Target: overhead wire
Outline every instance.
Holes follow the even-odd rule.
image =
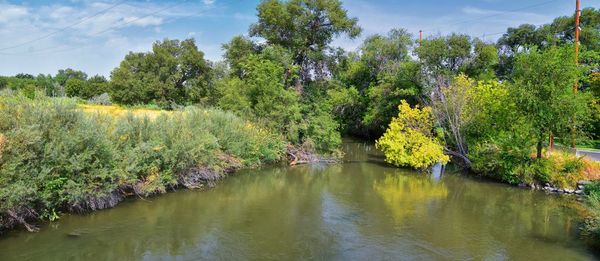
[[[110,10],[126,2],[127,2],[127,0],[123,0],[116,3],[90,16],[85,16],[80,20],[77,22],[61,28],[57,30],[33,39],[29,40],[17,44],[11,45],[13,46],[0,47],[0,51],[21,47],[40,40],[45,39],[58,33],[66,31],[66,30],[82,23],[100,15],[105,13]]]
[[[190,0],[184,0],[174,4],[161,8],[153,12],[134,18],[136,19],[129,20],[124,23],[113,24],[105,29],[86,36],[96,36],[129,24],[139,21],[143,19],[160,13],[176,7],[182,5]],[[17,53],[4,53],[0,52],[0,55],[38,55],[58,53],[66,52],[80,49],[88,47],[92,47],[89,45],[82,45],[80,46],[61,49],[55,51],[45,52],[44,51],[53,49],[57,49],[63,46],[57,46],[41,49],[33,52]]]
[[[560,0],[548,0],[550,1],[546,1],[518,8],[504,11],[503,12],[485,16],[483,16],[476,18],[464,20],[452,23],[445,24],[441,26],[435,27],[436,28],[432,27],[426,29],[422,29],[423,32],[439,29],[441,27],[446,27],[460,24],[472,22],[486,19],[500,16],[504,15],[508,12],[515,12],[524,10],[541,6],[556,2]],[[491,36],[506,33],[504,32],[498,32],[496,33],[486,33],[482,35],[480,37]]]

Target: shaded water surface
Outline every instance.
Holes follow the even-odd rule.
[[[12,232],[0,238],[0,260],[189,260],[206,259],[239,260],[291,259],[368,260],[454,260],[458,259],[481,260],[587,260],[596,258],[577,238],[577,214],[566,206],[577,204],[571,198],[554,196],[473,179],[455,174],[433,175],[392,168],[382,163],[380,155],[368,144],[347,142],[345,146],[347,160],[344,164],[273,167],[243,171],[219,183],[217,187],[208,191],[180,191],[147,200],[129,200],[115,208],[86,215],[69,215],[52,224],[44,225],[39,233]]]

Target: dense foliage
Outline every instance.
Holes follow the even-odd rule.
[[[28,221],[38,219],[56,219],[59,212],[93,210],[113,206],[129,193],[133,193],[145,196],[164,192],[177,186],[196,187],[215,180],[226,171],[245,166],[256,166],[261,163],[274,161],[283,157],[284,143],[280,137],[226,112],[218,110],[191,107],[180,111],[158,113],[153,117],[132,115],[116,116],[99,113],[83,112],[72,99],[60,99],[40,98],[33,100],[22,96],[12,97],[2,96],[0,100],[0,189],[0,229],[18,224],[29,226]]]
[[[342,134],[377,140],[389,162],[399,166],[426,168],[438,162],[446,163],[448,159],[478,174],[513,184],[549,183],[571,188],[578,179],[586,179],[594,169],[577,157],[549,151],[549,136],[554,136],[557,142],[568,146],[573,139],[580,145],[599,144],[600,130],[600,10],[593,8],[582,9],[580,57],[576,66],[573,48],[573,16],[559,17],[549,24],[539,26],[527,25],[509,28],[495,44],[460,33],[427,37],[420,43],[404,28],[391,29],[388,33],[366,36],[356,51],[347,51],[331,45],[338,36],[357,38],[361,31],[357,19],[349,16],[340,0],[262,0],[257,8],[257,22],[250,27],[246,36],[236,36],[223,45],[224,54],[221,62],[207,61],[192,39],[156,41],[149,52],[128,54],[107,79],[70,68],[59,70],[56,76],[20,74],[10,77],[0,77],[0,91],[19,93],[19,98],[3,98],[0,128],[0,223],[23,222],[20,217],[52,217],[57,210],[94,208],[89,198],[100,199],[129,186],[142,195],[161,192],[178,184],[180,172],[198,164],[214,169],[226,168],[218,164],[251,165],[280,158],[284,143],[323,154],[338,155]],[[73,103],[77,99],[91,103],[151,106],[175,111],[152,120],[136,117],[112,118],[78,112]],[[218,108],[209,110],[193,109],[176,111],[193,104]],[[72,100],[46,99],[43,95],[51,97],[77,97]],[[33,100],[29,106],[25,97]]]
[[[399,106],[399,113],[397,118],[393,118],[388,129],[384,135],[376,142],[377,148],[382,150],[386,156],[386,161],[397,166],[405,166],[419,169],[423,169],[431,167],[437,163],[445,164],[449,161],[449,157],[443,153],[443,146],[440,141],[433,131],[434,117],[431,107],[426,107],[422,109],[416,107],[412,109],[404,99]]]
[[[210,67],[203,57],[203,53],[197,49],[194,40],[188,39],[183,41],[173,40],[165,40],[154,44],[150,53],[129,53],[121,63],[119,67],[115,68],[111,74],[110,94],[114,101],[125,104],[133,104],[156,103],[164,107],[192,102],[198,102],[201,97],[206,97],[207,88],[210,77]]]

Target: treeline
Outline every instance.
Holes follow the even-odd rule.
[[[357,19],[348,16],[340,1],[262,1],[258,8],[258,22],[250,27],[247,36],[237,36],[222,46],[225,52],[223,62],[207,61],[192,39],[182,40],[165,40],[156,42],[150,52],[128,54],[118,67],[113,70],[109,81],[102,76],[89,77],[83,72],[71,69],[60,70],[55,76],[22,74],[0,78],[0,88],[20,89],[32,96],[37,88],[49,96],[68,96],[94,100],[99,103],[113,102],[127,105],[154,104],[163,108],[170,108],[197,103],[233,111],[245,117],[258,120],[282,133],[295,144],[306,144],[325,152],[333,152],[339,147],[341,135],[353,135],[373,139],[381,136],[398,110],[401,99],[412,105],[430,103],[430,93],[442,83],[452,81],[453,77],[463,74],[474,80],[512,81],[515,71],[515,61],[519,54],[535,53],[573,43],[573,16],[556,18],[552,23],[543,26],[523,25],[510,29],[494,44],[462,34],[429,37],[419,44],[405,29],[395,29],[384,35],[369,35],[356,51],[350,52],[332,46],[331,42],[338,36],[357,37],[361,31]],[[578,90],[593,93],[598,100],[600,80],[598,66],[600,59],[599,10],[592,8],[582,9],[580,70]],[[581,135],[594,139],[600,138],[600,122],[597,102],[589,102],[594,118],[579,129]]]
[[[565,145],[573,139],[580,143],[600,138],[600,9],[587,8],[582,11],[579,65],[575,65],[573,16],[560,17],[543,26],[524,25],[509,29],[495,44],[463,34],[431,36],[420,42],[404,29],[395,29],[385,34],[368,36],[356,51],[349,52],[331,45],[336,37],[356,38],[362,33],[357,19],[349,16],[339,0],[264,0],[257,7],[258,21],[249,28],[247,35],[237,36],[223,45],[224,61],[214,62],[206,60],[193,39],[156,41],[149,52],[129,53],[107,79],[72,69],[61,70],[54,76],[21,74],[11,77],[0,77],[0,89],[13,90],[31,98],[41,94],[52,97],[78,97],[91,103],[133,105],[152,105],[171,110],[190,105],[201,105],[229,111],[280,135],[288,142],[307,151],[338,155],[342,134],[372,139],[380,138],[378,144],[386,153],[390,162],[397,165],[426,168],[435,163],[451,160],[480,174],[511,183],[550,183],[567,186],[593,168],[574,158],[561,158],[545,153],[550,135]],[[161,154],[161,144],[173,142],[165,139],[174,135],[172,126],[197,127],[195,122],[173,122],[164,119],[160,125],[131,126],[122,131],[148,131],[149,138],[126,144],[113,132],[98,138],[104,154],[90,157],[116,158],[107,162],[117,169],[128,169],[126,159],[137,160],[137,152],[145,153],[141,167],[156,161],[166,164],[127,174],[129,185],[157,179],[152,173],[180,173],[178,162],[212,162],[219,157],[202,158],[202,153],[181,159],[188,147],[184,146],[172,153]],[[16,165],[7,165],[6,156],[0,157],[0,170],[11,185],[22,169],[34,176],[54,168],[38,170],[38,158],[23,158],[16,148],[6,147],[15,151],[13,161]],[[70,193],[57,195],[43,176],[35,179],[43,183],[16,182],[23,190],[32,184],[50,189],[32,201],[48,210],[75,202]],[[43,121],[44,111],[36,110],[13,121],[8,114],[1,115],[3,133],[23,142],[32,137],[18,136],[13,127],[24,125],[17,121],[51,124]],[[72,126],[63,133],[49,133],[54,125],[38,130],[44,137],[73,133],[85,138],[86,128],[101,129],[108,127],[82,120],[81,115],[72,115],[76,120],[63,119]],[[241,154],[247,149],[260,150],[259,156],[270,159],[280,157],[281,148],[271,149],[267,142],[246,149],[238,140],[219,147],[225,152],[232,146]],[[162,190],[177,183],[174,175],[164,175],[158,183]],[[50,152],[36,148],[35,154],[49,160],[55,158]],[[52,104],[50,117],[69,111]],[[221,135],[225,129],[202,131],[208,137]],[[21,115],[27,106],[21,100],[15,113]],[[102,175],[112,182],[114,173],[101,170]],[[78,146],[82,144],[68,143],[50,146]],[[91,171],[66,169],[66,173]],[[19,217],[28,216],[26,207]],[[231,137],[242,137],[243,130]],[[238,126],[241,120],[230,118]],[[17,197],[12,202],[27,201]],[[238,159],[247,157],[233,153]]]

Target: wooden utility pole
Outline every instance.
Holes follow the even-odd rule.
[[[581,14],[580,5],[580,0],[576,0],[576,4],[575,23],[575,64],[578,65],[579,47],[580,26],[580,12]],[[575,84],[574,87],[574,92],[577,92],[577,84]]]
[[[580,24],[580,0],[576,0],[575,21],[575,38],[574,42],[575,46],[575,64],[578,65],[579,47]],[[576,138],[575,119],[574,115],[574,120],[572,128],[571,146],[574,150],[576,147]],[[550,133],[549,140],[550,149],[554,149],[554,137],[552,133]],[[573,92],[576,93],[578,92],[578,82],[576,81],[573,86]]]
[[[574,40],[575,46],[575,64],[578,65],[579,47],[580,25],[580,12],[581,14],[580,5],[580,0],[576,0],[575,24],[575,42]],[[575,116],[573,116],[573,121],[572,133],[571,146],[574,150],[576,147],[576,135]],[[578,92],[578,81],[576,81],[573,86],[573,92],[576,93]]]
[[[423,46],[422,45],[422,30],[419,30],[419,47]]]

